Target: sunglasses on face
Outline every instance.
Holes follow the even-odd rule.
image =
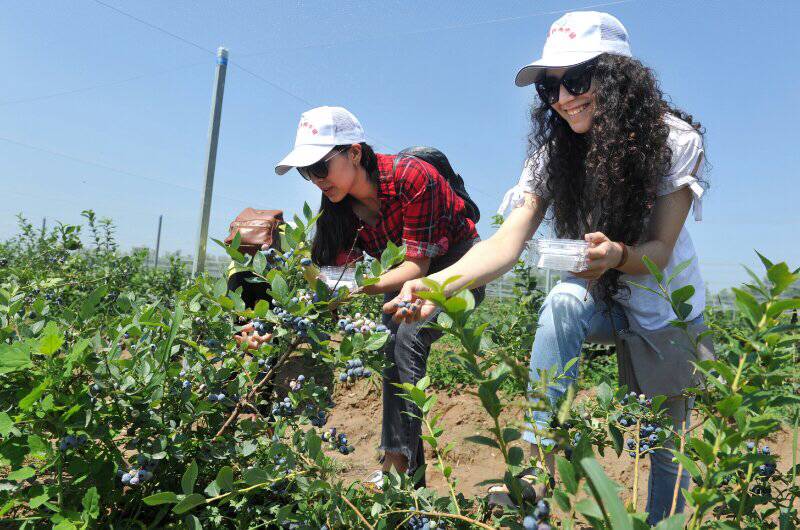
[[[572,96],[579,96],[585,94],[591,87],[593,72],[597,63],[593,61],[567,69],[563,76],[559,79],[554,77],[545,77],[540,81],[535,83],[537,92],[542,100],[550,105],[557,103],[560,97],[560,86],[563,86]]]
[[[326,178],[328,174],[328,165],[331,160],[340,154],[346,152],[350,147],[346,147],[334,151],[325,158],[309,166],[301,167],[296,168],[300,174],[305,180],[310,181],[312,176],[313,177],[320,180]]]

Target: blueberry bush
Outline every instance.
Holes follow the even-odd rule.
[[[667,447],[694,481],[686,495],[690,510],[661,522],[657,528],[793,528],[798,524],[796,451],[784,463],[769,449],[768,440],[780,430],[791,430],[796,450],[798,432],[797,310],[800,300],[787,295],[800,277],[785,264],[762,259],[766,275],[736,291],[736,312],[707,311],[718,352],[717,360],[698,363],[704,384],[690,390],[698,408],[691,428],[677,433],[665,416],[662,396],[637,396],[606,381],[595,386],[591,399],[579,399],[574,387],[553,410],[554,422],[544,434],[556,442],[528,456],[521,441],[522,419],[534,409],[549,409],[543,391],[564,374],[544,371],[525,397],[529,384],[527,357],[542,296],[529,270],[518,268],[519,292],[506,312],[481,312],[467,290],[447,299],[435,283],[427,295],[444,309],[436,324],[446,335],[448,365],[433,363],[428,377],[401,389],[422,420],[424,440],[435,456],[426,471],[443,476],[447,491],[415,487],[419,479],[390,471],[377,488],[343,482],[333,451],[342,458],[361,450],[330,418],[336,387],[381,377],[388,330],[381,326],[376,299],[319,281],[307,241],[316,219],[308,207],[281,231],[282,248],[248,256],[239,252],[237,238],[226,249],[237,269],[253,272],[255,282],[267,282],[271,299],[248,309],[237,292],[228,292],[225,280],[206,276],[190,279],[177,263],[164,272],[146,268],[143,255],[121,256],[113,238],[113,224],[86,211],[84,226],[59,225],[43,234],[21,218],[19,236],[0,245],[0,522],[15,528],[250,528],[341,529],[560,528],[647,529],[638,499],[641,464],[653,451]],[[503,455],[506,472],[486,482],[505,484],[516,507],[499,510],[460,493],[450,456],[456,442]],[[432,390],[457,382],[476,394],[492,426],[488,436],[474,435],[465,441],[449,439]],[[359,264],[356,283],[365,286],[403,259],[404,249],[390,246],[380,258]],[[651,294],[667,299],[677,314],[674,325],[684,328],[690,289],[670,289],[670,280],[650,265],[661,289]],[[607,477],[596,457],[610,451],[631,462],[633,482],[622,487]],[[529,467],[537,470],[539,483],[548,486],[542,499],[518,475]],[[244,328],[261,339],[249,350],[235,338]],[[544,463],[549,452],[555,455],[557,474],[550,476]],[[298,358],[310,369],[298,374]]]

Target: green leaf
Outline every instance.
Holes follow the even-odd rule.
[[[93,315],[97,306],[106,295],[109,289],[105,286],[100,286],[93,290],[91,294],[85,299],[80,308],[79,315],[81,320],[86,320]]]
[[[313,216],[312,210],[308,203],[306,202],[303,207],[303,214],[307,221],[311,220]]]
[[[10,416],[5,412],[0,412],[0,436],[5,438],[10,434],[13,428],[14,423]]]
[[[194,490],[194,486],[197,479],[198,473],[198,467],[195,460],[188,466],[183,475],[181,481],[182,490],[184,494],[192,494]]]
[[[281,303],[285,303],[288,298],[289,292],[289,288],[285,280],[280,272],[276,272],[274,276],[271,281],[271,294]]]
[[[389,338],[389,333],[372,333],[366,341],[365,348],[370,351],[375,351],[379,350],[384,347]]]
[[[49,386],[51,382],[48,378],[32,390],[24,397],[20,400],[19,405],[20,409],[25,411],[29,411],[32,407],[38,400]]]
[[[692,448],[696,452],[700,459],[704,464],[709,465],[714,461],[714,454],[712,446],[706,442],[698,438],[692,438],[689,442],[689,444]]]
[[[179,497],[175,493],[167,491],[168,492],[160,492],[149,496],[144,498],[143,502],[149,506],[176,503],[179,501]]]
[[[553,491],[553,498],[563,512],[569,512],[571,509],[571,503],[568,495],[558,488]]]
[[[32,468],[27,466],[16,470],[8,474],[7,479],[13,481],[19,482],[35,476],[35,470]]]
[[[266,470],[259,468],[247,468],[243,473],[243,480],[249,485],[255,485],[260,484],[266,482],[270,480],[270,474]]]
[[[199,519],[195,516],[190,514],[190,515],[185,516],[183,520],[186,530],[202,530],[202,525]]]
[[[773,297],[777,297],[781,294],[796,281],[798,280],[798,276],[793,274],[789,269],[786,263],[782,262],[770,267],[767,272],[767,276],[773,285],[770,291]]]
[[[682,272],[691,265],[695,258],[691,258],[683,262],[682,262],[675,267],[665,282],[668,287],[674,279]]]
[[[216,482],[222,491],[230,491],[234,489],[233,473],[233,469],[229,466],[223,466],[218,472],[215,482]]]
[[[736,305],[748,318],[754,327],[758,325],[762,316],[762,310],[759,304],[753,296],[745,291],[737,288],[731,288],[735,295]]]
[[[59,330],[55,322],[49,322],[43,331],[44,335],[40,340],[38,351],[45,355],[50,356],[54,353],[63,345],[64,341],[63,335]]]
[[[93,486],[86,491],[82,500],[83,513],[87,522],[97,519],[99,515],[99,502],[100,498],[96,487]]]
[[[571,462],[560,456],[556,456],[556,464],[559,478],[569,494],[574,495],[578,492],[578,481],[575,469]]]
[[[603,510],[607,516],[613,530],[633,530],[631,521],[626,509],[622,502],[619,498],[616,485],[606,476],[598,462],[592,457],[581,459],[580,464],[590,484],[595,497],[599,496],[599,500],[602,504]]]
[[[254,272],[262,276],[266,267],[266,258],[262,252],[256,252],[253,258],[252,267],[253,265]]]
[[[520,466],[524,458],[524,453],[522,448],[518,446],[510,448],[508,452],[508,464],[514,466]]]
[[[306,448],[308,453],[311,458],[316,460],[319,455],[321,451],[321,440],[319,436],[315,433],[313,429],[309,429],[306,434],[305,438],[306,444]]]
[[[521,438],[521,433],[518,429],[512,428],[504,428],[502,432],[502,437],[504,442],[508,444]]]
[[[675,306],[678,306],[683,303],[690,299],[695,293],[695,289],[693,285],[689,284],[682,287],[672,292],[671,297],[672,304]]]
[[[723,400],[717,403],[717,408],[722,416],[726,417],[730,417],[737,411],[743,400],[743,396],[739,394],[735,394],[729,396]]]
[[[658,283],[662,283],[664,278],[662,271],[658,267],[650,258],[645,255],[642,258],[642,260],[652,276],[655,278]]]
[[[200,494],[190,494],[185,497],[179,502],[174,506],[172,511],[177,514],[182,514],[202,504],[205,504],[205,497]]]
[[[654,528],[656,530],[683,530],[686,516],[685,514],[681,514],[679,513],[672,516],[659,522]]]
[[[501,404],[496,394],[496,390],[490,382],[480,383],[478,391],[479,397],[484,408],[485,408],[492,418],[497,418],[501,411]]]
[[[787,299],[775,301],[769,304],[767,311],[767,315],[769,318],[773,318],[788,310],[795,309],[800,309],[800,298],[795,298],[791,299]]]
[[[23,342],[16,342],[11,344],[0,344],[0,374],[10,373],[19,370],[27,368],[32,365],[30,356],[31,350],[30,344]]]
[[[673,456],[678,462],[683,464],[684,469],[694,478],[698,478],[701,476],[701,472],[699,468],[695,462],[691,458],[684,454],[674,449],[669,449],[673,454]]]

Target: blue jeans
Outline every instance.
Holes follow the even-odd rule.
[[[548,370],[556,365],[558,374],[563,373],[563,367],[572,359],[580,355],[582,344],[586,342],[614,344],[612,324],[619,330],[627,327],[627,320],[621,307],[594,300],[591,293],[587,296],[586,281],[573,277],[569,277],[552,289],[545,299],[539,314],[538,327],[534,340],[530,364],[530,381],[539,381],[539,370]],[[672,461],[672,454],[664,448],[651,453],[651,469],[648,487],[648,499],[646,511],[650,514],[647,523],[654,524],[669,514],[677,478],[678,463]],[[552,445],[552,439],[540,439],[536,432],[544,432],[550,428],[551,413],[542,411],[534,411],[531,415],[532,423],[527,424],[528,430],[523,433],[523,439],[533,444]],[[579,364],[575,363],[567,373],[567,378],[549,384],[546,393],[551,404],[555,406],[565,394],[568,386],[577,380]],[[691,404],[684,399],[670,399],[666,406],[678,431],[687,419]],[[688,488],[690,477],[685,470],[681,476],[681,488]],[[676,512],[683,511],[684,497],[679,494]]]

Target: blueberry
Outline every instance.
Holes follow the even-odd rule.
[[[764,446],[761,451],[763,455],[769,455],[771,452],[769,446]]]
[[[305,381],[305,376],[303,374],[299,374],[297,378],[297,381],[301,383]]]
[[[130,474],[128,473],[124,473],[121,478],[121,482],[124,484],[129,484],[132,478]]]
[[[182,384],[182,388],[187,389],[191,388],[191,382],[187,380],[184,380]]]
[[[367,378],[371,376],[372,374],[371,370],[367,369],[364,369],[363,373],[363,377]]]
[[[536,520],[531,515],[527,516],[523,519],[523,528],[526,530],[535,530],[537,525]]]
[[[635,440],[631,438],[630,438],[626,440],[626,447],[631,450],[635,448],[636,444]]]
[[[544,500],[540,500],[536,506],[536,510],[541,517],[543,518],[548,516],[550,512],[550,507],[548,503]]]
[[[346,373],[341,373],[339,377],[340,382],[344,382],[347,380],[348,376],[348,374]]]
[[[312,260],[309,258],[303,258],[300,260],[300,264],[303,266],[309,266],[312,264]]]
[[[748,451],[753,451],[755,447],[755,443],[751,441],[749,442],[747,442],[746,447]]]
[[[339,449],[340,453],[341,453],[344,455],[348,454],[348,450],[347,446],[341,446]]]
[[[185,370],[181,370],[179,374],[179,378],[180,377],[182,378],[186,376],[186,372]]]
[[[654,444],[657,442],[658,438],[656,434],[652,434],[648,437],[648,441],[652,444]]]

